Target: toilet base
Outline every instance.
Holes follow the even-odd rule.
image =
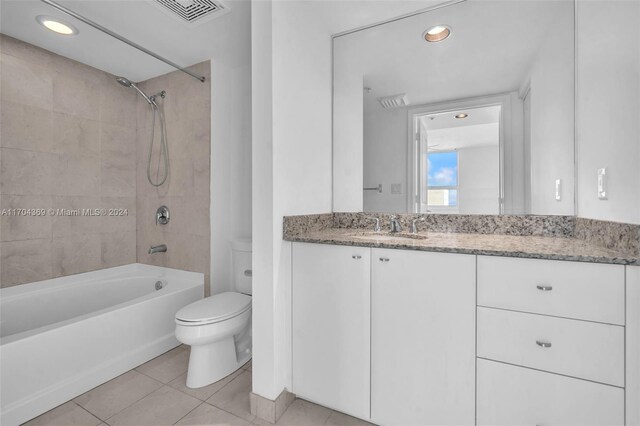
[[[251,353],[246,353],[237,355],[235,342],[233,335],[229,337],[207,345],[201,345],[191,346],[186,385],[189,388],[198,388],[206,386],[222,379],[237,370],[251,358]]]

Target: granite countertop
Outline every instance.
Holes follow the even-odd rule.
[[[285,236],[286,241],[370,247],[414,250],[481,255],[558,260],[630,265],[640,265],[640,257],[635,255],[600,246],[574,237],[502,235],[469,233],[439,232],[421,232],[414,236],[404,233],[405,237],[395,236],[384,230],[377,234],[372,231],[361,229],[335,228],[324,228]]]

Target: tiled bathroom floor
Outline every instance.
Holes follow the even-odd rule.
[[[137,426],[186,425],[246,426],[270,424],[251,415],[249,405],[249,394],[251,390],[251,363],[220,381],[203,388],[189,389],[185,384],[189,353],[188,347],[180,346],[44,414],[26,423],[25,425],[70,426],[126,425]],[[309,402],[298,399],[288,409],[276,425],[283,426],[319,426],[323,425],[344,426],[365,426],[370,424]]]

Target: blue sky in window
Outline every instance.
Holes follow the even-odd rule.
[[[450,152],[434,152],[428,154],[428,186],[458,186],[458,155],[456,151]]]

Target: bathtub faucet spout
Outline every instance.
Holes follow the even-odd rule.
[[[151,246],[148,252],[150,254],[152,254],[160,252],[166,252],[167,250],[167,246],[164,244],[160,244],[162,245],[152,246]]]

